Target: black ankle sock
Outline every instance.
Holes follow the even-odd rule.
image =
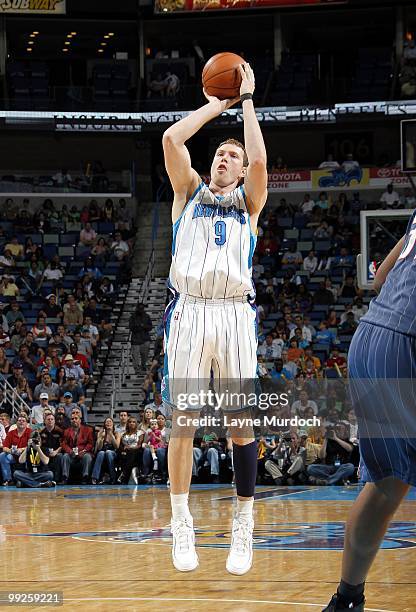
[[[355,605],[361,602],[363,598],[364,592],[364,588],[365,584],[364,582],[360,584],[356,585],[352,585],[346,582],[341,579],[339,586],[337,591],[341,598],[347,603],[351,603],[351,602]]]

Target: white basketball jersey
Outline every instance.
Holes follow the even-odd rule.
[[[238,297],[247,295],[254,299],[255,293],[252,281],[252,258],[256,244],[256,236],[252,233],[245,197],[244,187],[240,186],[224,196],[215,196],[205,183],[201,182],[185,207],[180,217],[173,226],[172,259],[169,281],[171,287],[180,294],[185,294],[208,299],[217,299]]]

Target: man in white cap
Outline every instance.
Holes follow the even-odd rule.
[[[72,354],[68,353],[64,359],[64,368],[67,379],[71,375],[73,375],[78,383],[83,384],[86,378],[84,371],[81,366],[75,363]]]
[[[40,403],[35,405],[32,407],[31,420],[32,426],[36,427],[37,426],[43,426],[44,422],[44,413],[45,409],[52,410],[50,411],[54,412],[49,404],[49,398],[48,393],[42,392],[39,397]]]

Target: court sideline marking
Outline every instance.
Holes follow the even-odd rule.
[[[81,602],[104,601],[149,601],[172,602],[213,602],[236,603],[259,604],[291,605],[302,606],[318,607],[322,608],[325,604],[310,603],[304,602],[273,601],[269,600],[258,600],[205,598],[177,598],[141,597],[98,597],[96,598],[64,598],[63,602]],[[366,611],[371,612],[400,612],[398,611],[383,609],[365,608]]]

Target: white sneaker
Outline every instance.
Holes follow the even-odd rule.
[[[195,535],[193,527],[193,521],[192,517],[187,518],[183,517],[175,520],[172,517],[171,524],[171,532],[173,536],[172,557],[175,568],[179,571],[191,571],[197,568],[199,564],[199,560],[195,548]]]
[[[254,522],[252,518],[247,518],[238,516],[233,519],[231,543],[230,549],[226,564],[226,568],[229,573],[237,575],[242,575],[249,571],[252,565],[253,551],[252,552]]]

